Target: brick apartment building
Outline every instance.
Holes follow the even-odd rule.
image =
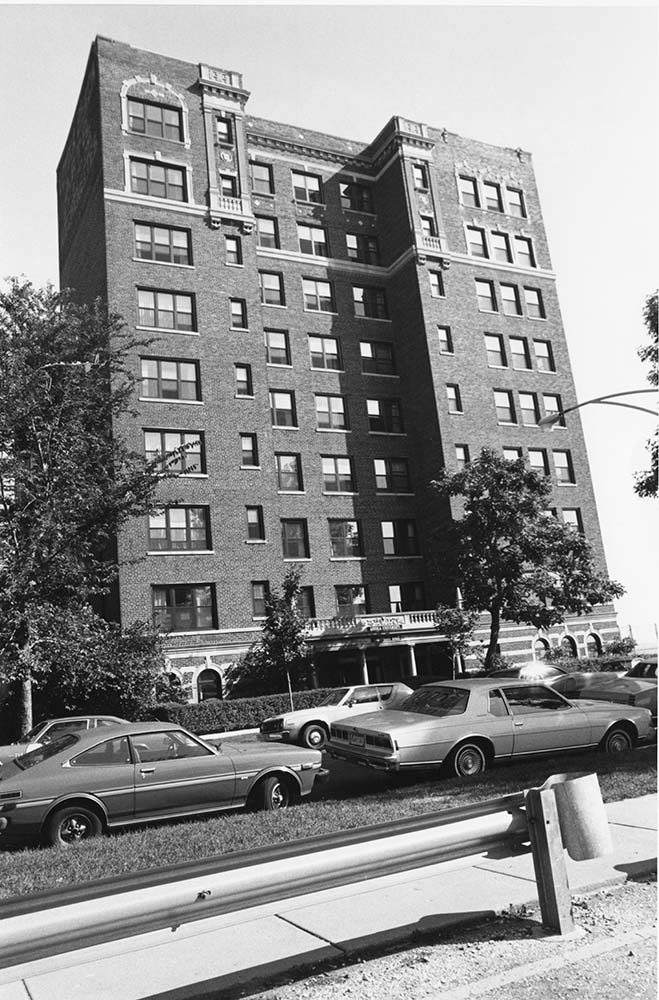
[[[258,635],[268,584],[278,586],[292,563],[301,567],[304,603],[321,684],[438,673],[447,656],[431,614],[438,601],[454,602],[444,588],[434,540],[443,515],[429,484],[443,467],[456,470],[485,445],[526,460],[553,480],[556,515],[586,532],[603,566],[604,556],[579,415],[549,434],[537,425],[542,416],[577,402],[530,154],[520,149],[500,148],[396,116],[367,144],[254,117],[247,109],[248,93],[238,72],[171,59],[100,37],[94,43],[58,175],[61,283],[88,299],[101,295],[138,335],[155,339],[133,358],[141,386],[137,417],[122,417],[120,431],[134,447],[153,454],[187,444],[178,479],[162,484],[163,512],[130,525],[118,540],[121,569],[115,612],[122,620],[151,619],[166,630],[169,661],[194,699],[221,693],[223,665],[235,661]],[[528,660],[560,641],[581,654],[618,634],[612,605],[546,633],[507,625],[501,639],[501,654]]]

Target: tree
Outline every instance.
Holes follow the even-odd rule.
[[[108,314],[100,301],[91,306],[77,304],[68,293],[34,288],[29,282],[13,279],[0,296],[0,663],[4,679],[23,682],[22,726],[30,728],[32,681],[42,682],[47,672],[45,652],[56,620],[90,617],[89,602],[108,593],[117,573],[115,533],[128,519],[154,509],[154,493],[162,474],[157,464],[130,450],[113,428],[113,419],[128,410],[136,382],[126,359],[136,342],[126,335],[119,317]]]
[[[300,570],[291,566],[283,580],[281,590],[271,589],[266,601],[266,615],[260,636],[240,662],[230,671],[229,680],[232,695],[276,693],[288,690],[292,705],[292,687],[303,689],[309,686],[311,678],[311,663],[309,647],[304,638],[307,624],[299,609],[300,586]]]
[[[445,636],[451,650],[453,677],[458,671],[462,658],[468,650],[479,616],[478,611],[473,610],[469,611],[440,604],[436,607],[435,618],[440,632]]]
[[[659,383],[659,371],[658,354],[659,346],[658,301],[658,293],[656,292],[646,298],[644,310],[644,321],[649,337],[649,343],[639,349],[638,354],[642,361],[649,363],[650,369],[646,377],[652,386],[658,387]],[[642,497],[656,497],[659,489],[659,441],[656,428],[653,437],[648,441],[647,448],[650,454],[650,469],[636,474],[634,488],[638,495]]]
[[[546,628],[564,620],[565,614],[587,614],[594,606],[625,593],[621,586],[596,570],[590,545],[582,534],[548,514],[551,488],[548,480],[525,467],[523,460],[511,462],[484,448],[479,457],[456,474],[443,473],[432,485],[444,501],[456,496],[463,498],[462,517],[455,520],[443,533],[445,565],[444,571],[462,591],[465,610],[490,612],[490,635],[485,660],[486,670],[494,664],[501,625],[504,620]]]

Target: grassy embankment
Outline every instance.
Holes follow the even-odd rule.
[[[534,762],[498,766],[476,780],[440,779],[435,775],[390,775],[368,772],[368,793],[364,795],[364,771],[348,767],[349,775],[340,782],[331,780],[315,792],[312,800],[278,813],[224,813],[212,818],[136,829],[86,842],[69,849],[34,849],[18,851],[0,851],[0,899],[8,898],[127,873],[345,830],[460,806],[538,786],[551,774],[597,772],[604,802],[616,801],[656,792],[656,746],[608,758],[599,753],[572,755]]]

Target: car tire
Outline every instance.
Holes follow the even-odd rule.
[[[300,744],[311,749],[323,749],[327,742],[328,734],[325,728],[319,724],[313,723],[305,726],[300,735]]]
[[[629,731],[625,726],[615,725],[607,731],[600,744],[600,748],[607,754],[614,754],[630,750],[633,746],[633,740]]]
[[[274,776],[270,776],[262,780],[256,789],[255,798],[255,802],[258,809],[265,811],[274,811],[286,808],[290,805],[291,799],[291,794],[288,785],[278,777]]]
[[[483,747],[476,743],[464,743],[452,751],[449,761],[450,768],[454,775],[464,778],[471,778],[481,774],[486,770],[487,764],[487,758]]]
[[[99,835],[102,830],[102,824],[97,814],[90,809],[80,806],[71,806],[56,810],[47,821],[44,832],[44,841],[51,846],[66,847],[79,842]]]

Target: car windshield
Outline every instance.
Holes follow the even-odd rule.
[[[467,689],[449,687],[434,688],[428,687],[419,689],[406,699],[400,707],[400,711],[407,711],[427,715],[442,717],[462,714],[465,712],[469,697],[469,693]]]
[[[20,737],[20,742],[30,742],[36,739],[36,738],[43,729],[46,723],[41,722]]]
[[[55,739],[50,743],[16,757],[14,763],[22,770],[28,769],[52,757],[70,747],[79,741],[79,737],[73,733],[65,733]]]
[[[323,706],[338,705],[347,694],[350,689],[346,688],[332,690],[319,704]]]

